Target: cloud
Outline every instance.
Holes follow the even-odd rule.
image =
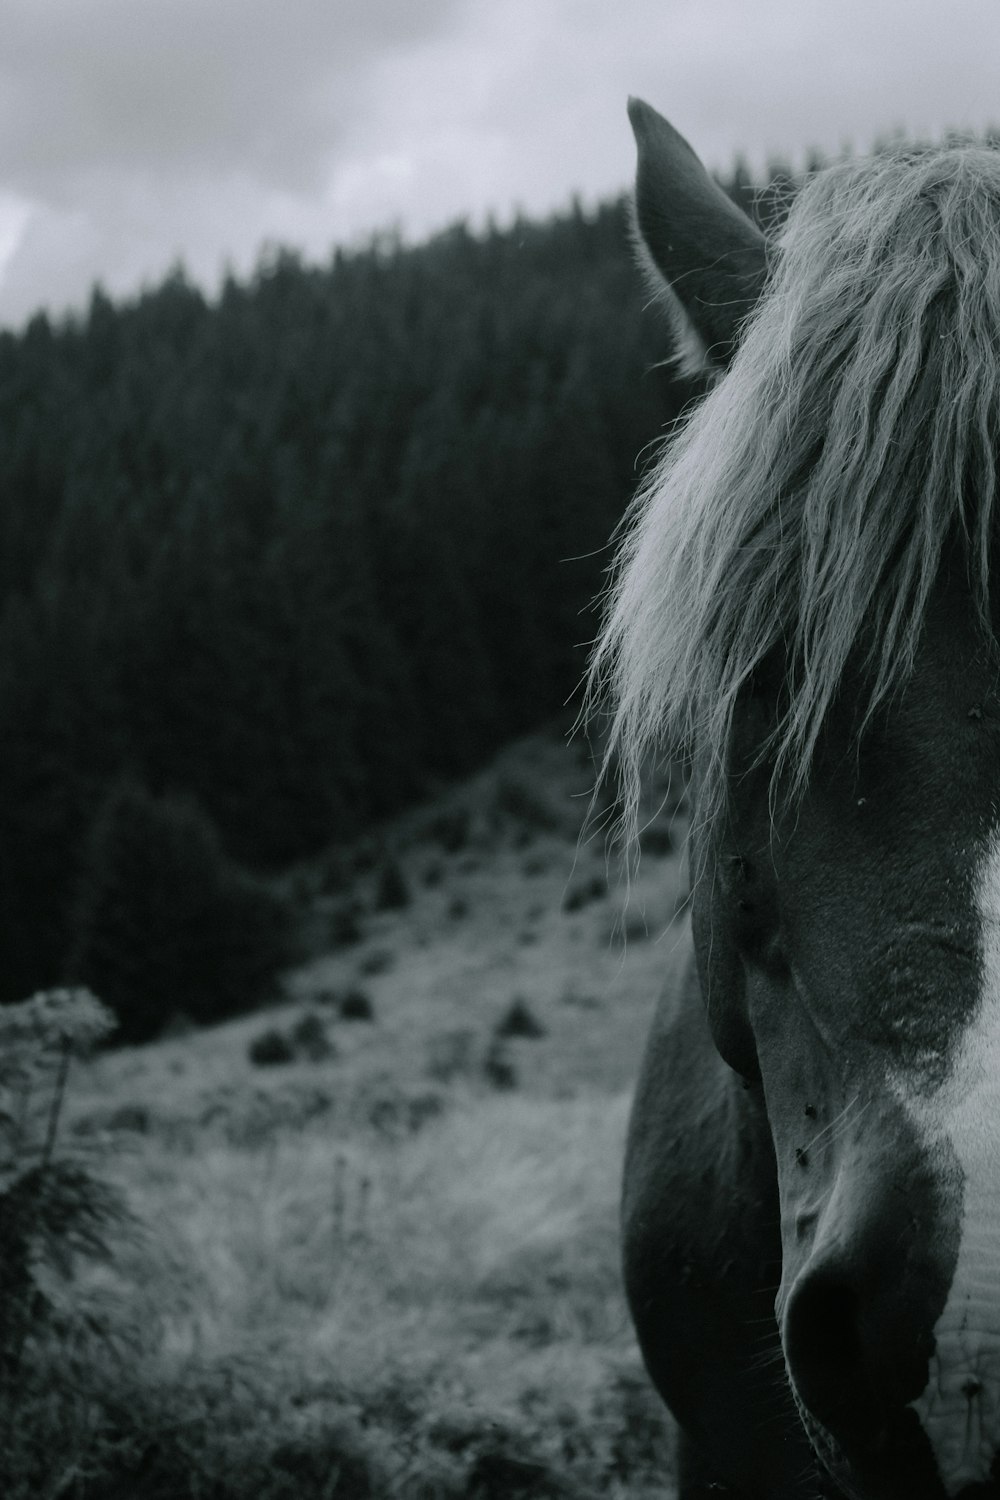
[[[1000,8],[991,0],[953,0],[946,8],[931,0],[777,0],[749,7],[738,0],[676,0],[662,8],[655,44],[633,62],[631,91],[644,93],[675,121],[714,165],[725,166],[740,149],[759,165],[771,153],[800,158],[810,146],[833,152],[849,140],[856,149],[868,149],[879,135],[897,129],[935,139],[950,125],[981,130],[1000,113],[995,67],[1000,45]]]
[[[209,285],[227,262],[245,271],[264,240],[296,244],[313,257],[389,224],[419,236],[457,217],[548,211],[578,189],[589,201],[619,190],[631,176],[634,155],[623,107],[628,92],[641,93],[671,118],[712,166],[725,167],[741,149],[758,168],[771,153],[800,158],[809,145],[835,151],[847,138],[861,148],[892,127],[933,137],[949,124],[981,129],[998,115],[995,64],[1000,46],[1000,6],[988,0],[759,0],[505,0],[112,0],[5,0],[0,75],[0,321],[19,321],[38,304],[80,303],[97,277],[119,295],[159,276],[179,257]]]
[[[462,0],[300,0],[276,6],[272,0],[6,0],[0,71],[0,321],[19,321],[45,300],[57,308],[82,301],[97,278],[119,294],[159,275],[178,257],[210,284],[228,261],[245,271],[264,241],[278,239],[325,251],[335,238],[328,188],[338,154],[351,155],[382,66],[423,42],[440,38]]]
[[[353,138],[333,167],[341,216],[370,224],[396,217],[420,231],[451,214],[545,210],[579,190],[588,198],[617,191],[631,176],[634,154],[623,107],[629,92],[644,95],[672,118],[711,165],[724,169],[742,151],[759,168],[774,154],[801,160],[809,146],[835,153],[848,140],[861,149],[895,127],[934,138],[951,125],[981,129],[1000,112],[994,65],[1000,46],[1000,9],[994,0],[953,0],[947,8],[922,0],[766,0],[752,6],[740,0],[557,0],[467,0],[444,37],[376,62],[378,79],[365,114],[365,136]]]
[[[239,171],[284,188],[319,183],[331,151],[363,103],[370,64],[440,30],[460,0],[298,0],[292,5],[265,0],[7,0],[4,18],[4,44],[0,68],[0,137],[4,144],[4,173],[9,186],[27,195],[59,190],[93,170],[156,173],[170,177]]]

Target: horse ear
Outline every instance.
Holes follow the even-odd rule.
[[[719,373],[728,366],[737,345],[741,324],[757,302],[767,274],[766,242],[762,233],[714,181],[688,143],[664,118],[642,100],[631,98],[627,106],[638,149],[635,201],[635,231],[640,260],[656,296],[666,307],[673,321],[678,363],[686,374]]]

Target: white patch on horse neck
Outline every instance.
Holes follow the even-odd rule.
[[[908,1107],[923,1128],[931,1150],[935,1139],[947,1136],[965,1177],[958,1257],[947,1301],[934,1329],[935,1346],[927,1387],[913,1406],[931,1442],[946,1491],[952,1497],[965,1485],[989,1480],[992,1462],[1000,1446],[1000,834],[994,833],[975,880],[982,935],[980,992],[976,1011],[959,1044],[946,1082],[931,1097],[908,1099]]]

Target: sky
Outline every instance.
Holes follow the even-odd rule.
[[[491,213],[503,224],[515,211],[543,215],[579,194],[586,205],[623,190],[634,168],[626,96],[638,93],[669,117],[713,168],[725,169],[740,151],[757,167],[773,154],[799,162],[807,149],[864,148],[889,131],[932,137],[949,127],[978,131],[1000,120],[1000,0],[519,0],[3,0],[3,46],[0,52],[0,326],[18,327],[41,306],[55,313],[85,305],[95,281],[117,297],[157,284],[178,262],[210,292],[227,271],[247,276],[267,248],[285,244],[322,263],[336,244],[359,244],[386,227],[417,240],[462,217],[479,226]]]

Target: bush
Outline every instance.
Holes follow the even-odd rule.
[[[674,841],[670,828],[666,823],[659,822],[650,824],[641,831],[639,840],[641,852],[653,856],[665,856],[673,852],[675,846]]]
[[[568,913],[580,910],[591,902],[602,899],[608,895],[607,880],[600,876],[594,876],[577,882],[565,892],[562,904],[563,911]]]
[[[353,988],[344,993],[339,1002],[339,1015],[342,1020],[370,1022],[374,1020],[374,1008],[373,1003],[367,993],[358,988]]]
[[[71,1058],[101,1041],[114,1028],[111,1016],[87,990],[61,989],[40,992],[26,1001],[0,1008],[0,1417],[16,1425],[25,1389],[25,1359],[42,1336],[65,1337],[74,1326],[71,1285],[79,1261],[110,1261],[113,1236],[134,1226],[119,1192],[95,1176],[86,1162],[66,1155],[57,1140]],[[0,1419],[0,1455],[9,1435]]]
[[[283,1065],[294,1060],[295,1052],[291,1041],[286,1034],[275,1028],[270,1028],[259,1034],[251,1040],[248,1049],[249,1060],[256,1066],[266,1066]]]
[[[307,1013],[287,1032],[274,1028],[267,1029],[251,1040],[248,1049],[249,1060],[256,1066],[276,1066],[302,1059],[311,1062],[321,1062],[335,1056],[337,1049],[328,1036],[322,1020],[314,1013]]]
[[[314,1062],[324,1061],[335,1054],[335,1048],[328,1036],[324,1024],[316,1014],[308,1013],[292,1029],[290,1040],[295,1054]]]
[[[505,1014],[495,1027],[494,1035],[499,1038],[523,1038],[536,1039],[547,1035],[547,1029],[536,1018],[523,998],[515,997]]]
[[[379,1424],[371,1431],[348,1404],[314,1413],[315,1402],[300,1412],[276,1409],[270,1368],[249,1370],[231,1362],[210,1363],[189,1356],[181,1373],[146,1383],[136,1379],[124,1357],[105,1370],[83,1373],[77,1392],[59,1391],[57,1398],[36,1394],[31,1426],[14,1430],[8,1450],[0,1451],[0,1491],[6,1500],[36,1500],[43,1495],[71,1500],[253,1500],[380,1500],[397,1493],[383,1458],[388,1435]]]
[[[291,959],[291,907],[225,857],[213,826],[194,804],[169,797],[153,798],[138,783],[125,778],[113,788],[94,823],[86,855],[75,915],[71,970],[76,978],[99,992],[118,1018],[120,1041],[141,1042],[158,1035],[177,1010],[202,1024],[252,1009],[271,994],[280,968]]]
[[[494,1037],[483,1061],[483,1074],[494,1089],[505,1091],[517,1088],[517,1074],[504,1042]]]

